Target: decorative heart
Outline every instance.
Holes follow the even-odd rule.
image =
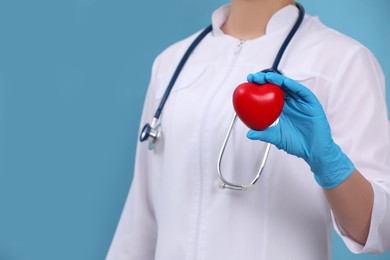
[[[254,130],[263,130],[269,127],[273,123],[274,123],[281,113],[284,105],[284,94],[280,87],[271,83],[262,84],[262,85],[247,82],[239,85],[235,90],[233,94],[233,106],[238,116],[245,125]]]

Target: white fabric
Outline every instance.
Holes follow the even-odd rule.
[[[106,259],[157,260],[276,259],[323,260],[331,258],[331,239],[332,219],[330,210],[321,188],[317,185],[309,168],[304,161],[272,147],[262,176],[254,189],[244,192],[217,189],[214,184],[217,179],[216,163],[221,146],[233,113],[232,102],[232,92],[237,85],[245,81],[248,74],[270,67],[279,48],[296,19],[298,12],[295,6],[288,6],[277,12],[268,23],[266,35],[240,44],[239,40],[225,34],[219,29],[229,12],[229,5],[216,10],[212,18],[214,31],[205,38],[192,54],[171,93],[161,117],[163,135],[155,151],[147,151],[147,143],[138,143],[133,183],[111,246]],[[279,67],[285,75],[300,82],[311,89],[319,98],[327,114],[335,141],[352,160],[358,170],[368,178],[374,187],[375,198],[369,237],[365,247],[348,238],[335,224],[337,230],[352,252],[382,252],[390,247],[390,135],[384,91],[384,76],[377,62],[371,53],[359,43],[323,25],[317,18],[306,15],[303,24],[292,41]],[[248,183],[256,172],[265,147],[264,143],[246,139],[247,128],[241,123],[237,123],[223,160],[223,171],[227,178],[234,182]],[[197,34],[166,49],[156,60],[153,66],[151,81],[145,103],[141,126],[150,121],[179,60]]]

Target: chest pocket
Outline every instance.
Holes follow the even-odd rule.
[[[316,75],[309,73],[300,71],[292,70],[281,70],[281,71],[285,76],[294,80],[305,86],[313,91],[315,87]]]
[[[316,96],[322,105],[325,111],[326,111],[327,107],[327,102],[329,94],[329,85],[331,84],[329,80],[319,75],[317,75],[313,73],[303,71],[293,70],[281,70],[283,74],[287,77],[292,79],[296,81],[310,89]]]
[[[204,66],[192,66],[183,68],[172,89],[169,95],[173,95],[178,92],[185,90],[194,86],[196,81],[202,76],[206,69]],[[164,74],[160,76],[157,76],[157,88],[155,94],[155,101],[158,102],[161,100],[163,96],[166,91],[172,77],[173,73],[171,74]]]

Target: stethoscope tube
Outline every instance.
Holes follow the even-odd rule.
[[[152,150],[161,135],[161,131],[159,121],[160,116],[163,109],[173,87],[176,81],[193,50],[194,50],[208,33],[212,31],[212,25],[210,25],[200,33],[191,44],[183,56],[174,72],[156,111],[151,124],[145,124],[140,134],[140,141],[143,142],[148,140],[149,142],[148,148]],[[248,184],[235,184],[227,180],[223,175],[221,170],[222,158],[233,127],[237,118],[236,112],[233,117],[219,155],[217,166],[218,175],[221,182],[217,184],[221,188],[225,188],[233,190],[246,190],[255,184],[260,177],[266,163],[270,149],[270,144],[268,143],[259,169],[253,180]],[[280,48],[271,67],[261,72],[275,72],[281,74],[281,73],[278,69],[279,64],[289,44],[293,37],[296,33],[303,21],[305,12],[303,6],[297,2],[296,5],[299,11],[299,15],[295,23]]]
[[[155,113],[154,118],[159,119],[160,115],[165,104],[176,81],[189,57],[193,51],[199,44],[208,33],[212,31],[212,25],[209,25],[207,28],[202,31],[192,43],[183,56],[172,77],[167,88],[157,109]]]
[[[153,149],[156,142],[161,133],[160,127],[158,123],[159,118],[167,100],[174,85],[183,68],[189,57],[193,51],[199,44],[208,33],[212,31],[212,25],[210,25],[202,31],[195,39],[189,47],[183,56],[175,70],[174,74],[172,75],[171,79],[155,113],[151,124],[148,123],[144,125],[140,135],[140,141],[143,142],[147,140],[149,141],[149,150]]]
[[[220,180],[221,181],[216,183],[219,188],[223,189],[228,188],[226,189],[237,190],[247,190],[251,187],[258,181],[260,177],[264,167],[267,160],[270,149],[270,143],[267,143],[266,149],[264,153],[262,161],[258,171],[256,175],[253,179],[249,184],[235,184],[229,181],[223,176],[221,168],[223,155],[227,144],[229,139],[234,125],[237,118],[237,114],[235,113],[231,122],[227,133],[224,140],[218,159],[217,166],[217,170]]]
[[[304,7],[300,4],[296,2],[296,5],[299,11],[299,14],[297,19],[294,25],[287,36],[280,48],[276,56],[272,66],[271,68],[267,70],[263,70],[263,72],[273,71],[279,74],[282,74],[278,69],[279,64],[288,46],[294,35],[295,35],[303,21],[305,13]]]

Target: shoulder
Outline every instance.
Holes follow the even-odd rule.
[[[351,37],[332,28],[322,23],[318,17],[314,16],[307,16],[304,23],[302,27],[301,35],[305,40],[301,42],[304,43],[305,47],[311,46],[315,46],[318,48],[329,48],[336,49],[343,52],[352,48],[360,48],[364,46],[361,43]]]
[[[157,74],[161,74],[170,73],[174,70],[180,61],[186,51],[191,44],[195,39],[203,30],[200,30],[195,33],[181,40],[174,43],[161,52],[155,59],[154,64],[154,69]]]
[[[294,44],[293,54],[291,58],[294,62],[294,64],[304,61],[305,64],[303,69],[308,70],[316,74],[321,74],[326,77],[334,78],[339,71],[347,64],[352,62],[357,59],[364,59],[368,61],[367,65],[373,62],[377,63],[376,59],[370,50],[360,42],[347,35],[327,26],[317,17],[307,15],[301,28],[297,34],[297,40]]]

